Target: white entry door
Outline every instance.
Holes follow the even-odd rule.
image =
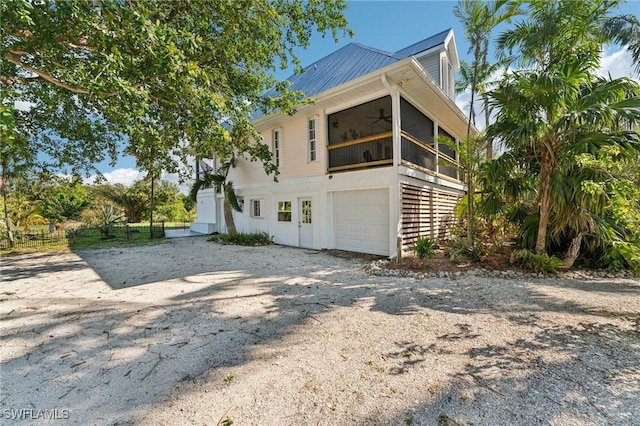
[[[312,200],[309,198],[298,198],[298,211],[299,243],[299,247],[313,248],[313,230],[312,207]]]

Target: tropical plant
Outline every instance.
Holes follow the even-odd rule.
[[[469,115],[469,122],[476,124],[475,101],[476,94],[481,95],[486,128],[489,124],[490,117],[487,92],[491,76],[501,69],[504,64],[499,62],[492,65],[488,60],[491,35],[496,26],[504,22],[510,22],[512,18],[523,13],[516,2],[506,0],[486,1],[460,0],[454,8],[454,14],[464,26],[467,39],[470,44],[468,53],[473,53],[473,60],[471,64],[462,61],[459,73],[460,77],[456,83],[456,91],[460,93],[470,89],[471,97]],[[493,154],[490,142],[487,146],[487,160],[491,160]]]
[[[272,243],[272,237],[270,237],[268,233],[264,232],[250,233],[244,233],[239,233],[231,234],[226,234],[215,235],[210,238],[209,241],[218,241],[222,242],[226,244],[233,244],[238,245],[249,246],[268,245]]]
[[[522,267],[536,273],[541,273],[545,275],[550,274],[554,274],[560,271],[564,266],[563,260],[555,256],[550,256],[546,253],[536,253],[525,250],[520,252],[519,263]]]
[[[583,2],[563,1],[529,1],[530,18],[500,36],[499,43],[508,51],[517,48],[520,53],[519,64],[528,67],[508,74],[496,89],[489,93],[491,105],[496,111],[496,121],[488,128],[488,135],[496,137],[513,152],[491,172],[501,171],[509,186],[518,181],[526,182],[520,199],[531,201],[531,182],[535,191],[535,203],[519,203],[520,210],[512,209],[511,214],[521,214],[528,210],[534,214],[520,218],[523,241],[538,253],[545,253],[550,246],[567,248],[566,266],[570,266],[578,255],[584,236],[605,231],[602,201],[583,192],[581,182],[587,180],[602,182],[603,175],[594,174],[583,168],[577,168],[576,158],[583,154],[597,152],[608,147],[620,147],[620,158],[637,159],[640,148],[638,133],[630,129],[640,121],[640,85],[629,78],[609,80],[596,76],[601,43],[607,41],[600,30],[607,14],[617,3],[592,0]],[[531,241],[533,234],[535,242],[532,247],[525,241]],[[493,182],[501,182],[500,176],[494,176]],[[492,204],[496,203],[500,197],[493,197]]]
[[[28,198],[26,194],[20,192],[14,191],[12,195],[7,200],[7,206],[9,223],[13,226],[28,229],[30,225],[42,224],[47,222],[45,218],[40,214],[41,210],[41,202],[37,200],[32,200]]]
[[[115,238],[115,226],[124,223],[125,216],[120,213],[114,206],[110,205],[104,205],[100,207],[98,221],[99,219],[99,228],[103,239],[111,239]]]
[[[242,212],[242,207],[240,204],[232,182],[227,179],[230,169],[236,167],[236,158],[232,157],[222,163],[214,173],[205,173],[196,180],[192,186],[190,192],[190,197],[195,201],[197,198],[197,192],[201,189],[214,187],[215,192],[223,194],[224,198],[223,210],[228,234],[237,234],[232,210]]]
[[[469,53],[473,53],[473,61],[471,65],[463,67],[463,74],[466,78],[471,94],[466,139],[460,146],[466,149],[465,155],[469,159],[476,157],[476,150],[480,145],[486,153],[487,159],[492,157],[492,138],[487,138],[483,135],[472,135],[472,122],[475,123],[475,97],[480,90],[483,94],[486,118],[488,122],[489,112],[486,91],[483,84],[489,77],[492,68],[488,62],[488,51],[491,31],[501,22],[508,21],[521,11],[513,3],[506,0],[499,0],[487,2],[482,2],[470,0],[460,0],[454,9],[454,13],[465,27],[465,33],[470,43]],[[474,230],[475,214],[474,202],[475,194],[475,172],[469,168],[465,175],[465,182],[467,186],[467,237],[469,246],[474,246]],[[463,149],[458,149],[458,153],[462,155]],[[478,165],[470,162],[466,166],[471,164]]]
[[[412,249],[417,256],[421,259],[427,258],[432,259],[435,255],[435,250],[437,249],[438,245],[437,241],[427,237],[420,236],[413,242]]]

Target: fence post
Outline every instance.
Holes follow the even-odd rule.
[[[160,223],[162,223],[162,232],[161,237],[164,238],[165,236],[165,222],[164,220]]]

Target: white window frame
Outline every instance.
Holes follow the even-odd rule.
[[[253,218],[263,218],[262,211],[262,199],[251,199],[250,202],[251,202],[250,207],[251,211],[250,212],[250,216]],[[256,208],[257,205],[257,209]]]
[[[278,167],[282,166],[282,130],[283,129],[279,128],[272,131],[272,148],[274,164]]]
[[[441,58],[441,88],[446,95],[450,97],[450,77],[451,69],[448,58],[444,54]]]
[[[278,201],[277,206],[277,221],[285,223],[292,222],[292,201]],[[281,213],[283,214],[281,217]]]
[[[317,128],[318,124],[318,120],[317,117],[312,117],[307,120],[307,162],[314,162],[318,161],[318,132]],[[311,127],[313,122],[313,129]]]

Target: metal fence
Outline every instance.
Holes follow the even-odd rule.
[[[64,230],[56,230],[52,232],[45,230],[13,230],[14,248],[34,248],[54,246],[92,240],[97,241],[103,240],[130,241],[135,239],[164,238],[165,234],[165,224],[162,222],[153,226],[152,233],[148,225],[118,225],[110,228],[110,232],[106,233],[98,227],[81,227]],[[6,229],[0,237],[0,249],[6,249],[11,247]]]

